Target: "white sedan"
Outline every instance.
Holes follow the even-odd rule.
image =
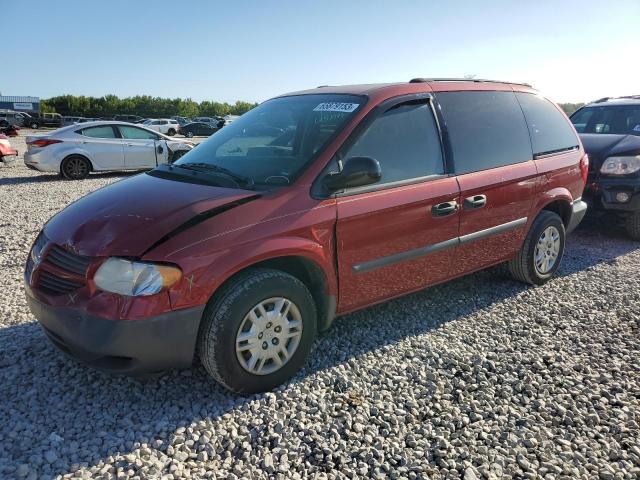
[[[154,168],[158,165],[175,161],[194,147],[193,143],[181,140],[175,140],[167,136],[140,126],[124,122],[106,121],[99,121],[73,125],[56,130],[47,135],[31,136],[26,137],[27,151],[23,156],[26,167],[44,172],[57,172],[70,179],[84,179],[92,171],[135,170]]]

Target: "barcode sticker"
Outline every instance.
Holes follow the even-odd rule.
[[[326,102],[325,103],[321,103],[314,108],[313,111],[330,112],[343,112],[348,113],[353,112],[360,104],[352,103]]]

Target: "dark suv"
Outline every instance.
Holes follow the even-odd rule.
[[[633,239],[640,240],[640,95],[625,97],[600,99],[581,108],[571,116],[571,120],[580,136],[590,160],[589,175],[584,197],[593,207],[594,211],[618,216],[625,221],[626,230]]]
[[[237,119],[174,163],[116,182],[75,202],[52,218],[38,235],[26,264],[25,283],[28,303],[50,339],[61,350],[99,368],[128,373],[190,366],[196,353],[212,377],[236,392],[265,391],[287,380],[303,365],[317,332],[328,329],[335,317],[494,265],[506,262],[514,279],[537,285],[547,282],[557,270],[564,254],[565,236],[582,218],[587,206],[580,200],[587,174],[587,159],[574,128],[560,109],[529,86],[497,82],[417,79],[403,83],[319,88],[272,98]]]

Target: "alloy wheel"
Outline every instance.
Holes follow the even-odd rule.
[[[276,372],[288,362],[297,350],[301,340],[303,324],[300,310],[292,301],[282,297],[274,297],[265,300],[254,306],[244,318],[238,330],[236,337],[236,356],[243,369],[254,375],[266,375]]]
[[[64,164],[64,172],[68,178],[82,178],[87,175],[89,167],[84,159],[77,157],[73,157],[66,160]]]

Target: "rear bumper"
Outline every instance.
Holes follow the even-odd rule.
[[[193,361],[198,330],[204,307],[200,306],[171,312],[141,320],[124,320],[116,321],[90,315],[81,309],[56,307],[45,305],[27,293],[26,297],[29,307],[52,343],[66,354],[99,369],[120,373],[132,374],[161,371],[170,368],[188,368]]]
[[[579,224],[581,222],[585,215],[588,207],[586,202],[581,199],[575,200],[572,205],[572,210],[568,225],[566,231],[568,233],[572,232]]]

